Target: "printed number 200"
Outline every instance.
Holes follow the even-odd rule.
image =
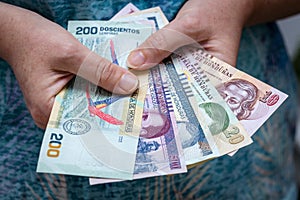
[[[61,141],[63,139],[63,135],[61,134],[51,133],[50,140],[50,141],[48,145],[49,148],[47,152],[47,156],[50,157],[56,158],[58,157],[60,153]]]
[[[98,31],[98,27],[76,27],[76,35],[84,35],[93,34],[97,34]]]

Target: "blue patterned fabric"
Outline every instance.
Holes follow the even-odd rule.
[[[209,161],[202,165],[190,169],[188,173],[171,176],[165,176],[124,182],[90,186],[87,177],[82,177],[36,173],[36,165],[44,131],[36,127],[25,105],[21,91],[11,69],[4,61],[0,62],[0,179],[0,199],[153,199],[262,199],[297,199],[297,190],[295,182],[295,173],[293,165],[293,136],[295,127],[297,96],[296,81],[292,67],[290,63],[280,34],[275,24],[271,23],[244,29],[241,41],[237,67],[257,78],[290,95],[287,100],[258,131],[253,137],[254,143],[242,149],[233,157],[225,156]],[[125,0],[85,0],[75,0],[71,1],[63,0],[47,0],[13,0],[14,4],[35,11],[65,27],[69,19],[108,19],[129,2]],[[133,0],[133,4],[142,9],[160,5],[170,21],[184,2],[173,0],[156,0],[150,1]]]

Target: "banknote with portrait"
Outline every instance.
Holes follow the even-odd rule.
[[[245,132],[245,129],[241,125],[217,92],[213,85],[209,84],[211,96],[211,100],[210,104],[206,104],[206,109],[213,108],[215,111],[218,105],[222,105],[218,108],[225,108],[227,119],[230,119],[231,127],[227,126],[227,133],[226,137],[219,137],[221,134],[217,136],[216,135],[212,136],[211,132],[207,126],[207,121],[204,116],[208,119],[207,115],[201,115],[202,119],[199,115],[200,112],[196,112],[194,118],[189,115],[189,120],[194,121],[194,125],[198,131],[196,131],[198,135],[193,138],[195,140],[202,134],[203,136],[203,129],[206,134],[206,137],[199,137],[204,139],[198,142],[202,144],[201,148],[195,144],[193,151],[191,147],[187,148],[186,140],[182,139],[182,143],[186,151],[185,155],[187,164],[190,164],[214,157],[217,155],[219,156],[234,150],[251,143],[251,140]],[[142,11],[137,11],[132,14],[125,16],[124,20],[141,19],[155,19],[154,21],[156,25],[157,30],[165,26],[168,22],[164,16],[164,15],[159,9],[155,12],[160,14],[154,18],[147,16],[147,18],[144,18],[144,14],[151,15],[153,13],[153,9]],[[189,95],[189,101],[183,101],[183,95],[180,99],[173,103],[177,103],[175,108],[176,118],[178,122],[177,125],[182,128],[183,126],[183,121],[188,121],[181,118],[183,117],[179,115],[178,109],[183,108],[187,109],[188,105],[186,104],[192,105],[191,110],[187,113],[192,113],[193,109],[197,111],[198,107],[194,107],[196,100],[199,95],[195,95],[193,98]],[[173,33],[178,37],[182,38],[190,42],[195,42],[194,40],[188,39],[184,35]],[[180,135],[185,135],[190,132],[183,129],[179,131]],[[211,149],[210,148],[214,149],[214,153],[202,153],[205,152],[210,152],[208,151],[203,151],[205,148]],[[172,91],[176,91],[180,87],[178,82]],[[192,89],[190,94],[197,94],[197,90]],[[221,141],[226,141],[229,136],[231,143],[227,141],[224,145]],[[229,120],[223,120],[224,123],[222,125],[225,127]],[[185,88],[192,83],[187,84],[182,82],[179,84],[185,84]],[[174,80],[174,74],[170,77],[170,80]],[[168,64],[173,66],[173,61]],[[198,119],[202,120],[201,125],[200,124]],[[192,155],[198,159],[192,159]],[[211,129],[216,126],[210,125]],[[227,144],[236,143],[233,145],[227,145]],[[211,136],[211,141],[209,144],[209,139]],[[219,148],[215,148],[218,143]],[[181,107],[179,106],[178,102],[180,102]],[[172,67],[168,67],[168,69],[172,69]],[[202,148],[202,152],[198,150]],[[198,85],[196,84],[192,84],[193,86]],[[232,130],[228,131],[230,127]],[[233,131],[235,134],[233,138]],[[181,78],[183,77],[181,73]],[[217,109],[219,111],[222,109]],[[221,127],[221,122],[219,124]],[[164,74],[168,74],[167,72]],[[199,87],[198,92],[199,94]],[[233,122],[235,125],[234,127]],[[199,97],[198,100],[199,103]]]
[[[214,86],[211,84],[210,80],[202,68],[202,67],[196,59],[188,54],[182,54],[180,50],[179,50],[171,56],[177,72],[183,76],[186,76],[187,81],[191,87],[197,103],[192,104],[200,124],[206,136],[210,139],[210,136],[217,147],[219,156],[230,153],[235,150],[248,145],[252,143],[252,140],[240,122]]]
[[[137,149],[134,174],[134,179],[173,174],[179,173],[183,173],[187,171],[186,167],[185,158],[182,147],[181,138],[178,131],[171,97],[172,93],[169,88],[164,79],[165,77],[161,75],[164,72],[158,67],[151,69],[149,76],[149,89],[145,100],[142,123],[142,127],[138,144]],[[116,179],[104,179],[90,178],[90,184],[100,184],[112,182],[121,181]]]
[[[252,136],[263,124],[280,106],[283,102],[287,99],[288,95],[273,87],[228,64],[209,54],[200,48],[189,47],[185,47],[182,51],[183,54],[188,57],[193,57],[198,63],[204,71],[210,81],[216,88],[243,126],[249,135]],[[234,153],[229,154],[233,155]]]
[[[194,57],[201,66],[209,78],[211,83],[216,87],[218,91],[241,122],[249,134],[253,135],[262,125],[279,107],[286,99],[288,95],[269,85],[222,61],[217,58],[210,55],[202,49],[187,50],[187,55]]]
[[[171,93],[169,89],[165,84],[165,77],[162,76],[163,71],[158,66],[150,70],[149,77],[149,89],[147,93],[144,105],[144,109],[142,123],[142,129],[140,135],[137,151],[134,174],[134,179],[138,179],[142,178],[187,172],[187,170],[180,138],[177,128],[173,105],[170,97]],[[159,7],[153,8],[141,11],[136,11],[132,14],[123,16],[119,16],[122,21],[131,21],[133,20],[143,24],[154,24],[154,31],[158,26],[162,26],[166,23],[166,18]],[[90,184],[100,184],[112,182],[123,181],[118,179],[90,178]],[[118,18],[113,18],[114,20],[118,20]]]

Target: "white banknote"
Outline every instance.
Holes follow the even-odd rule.
[[[148,71],[139,72],[141,73],[136,72],[140,82],[139,89],[131,95],[125,96],[121,96],[113,94],[77,76],[69,86],[57,95],[47,128],[44,137],[37,168],[37,172],[57,173],[86,176],[127,179],[132,179],[133,175],[138,141],[141,128],[144,101],[148,86]],[[152,26],[148,26],[132,23],[97,21],[69,21],[68,30],[82,43],[93,51],[119,65],[126,68],[126,60],[130,51],[135,48],[149,36],[152,32]]]

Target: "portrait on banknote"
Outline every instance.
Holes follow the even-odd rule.
[[[239,120],[255,120],[262,117],[266,114],[269,106],[265,105],[264,98],[269,93],[263,94],[254,84],[244,79],[236,78],[235,79],[231,79],[221,84],[216,87],[221,96],[222,96],[228,105]]]
[[[258,89],[255,85],[250,82],[246,80],[240,79],[232,79],[228,81],[227,81],[216,87],[218,91],[223,98],[236,116],[239,120],[246,119],[250,116],[258,100]]]
[[[144,109],[142,119],[142,129],[141,127],[140,137],[149,139],[159,137],[167,133],[170,127],[170,123],[168,119],[167,115],[156,110],[152,109],[146,110],[148,109]]]

